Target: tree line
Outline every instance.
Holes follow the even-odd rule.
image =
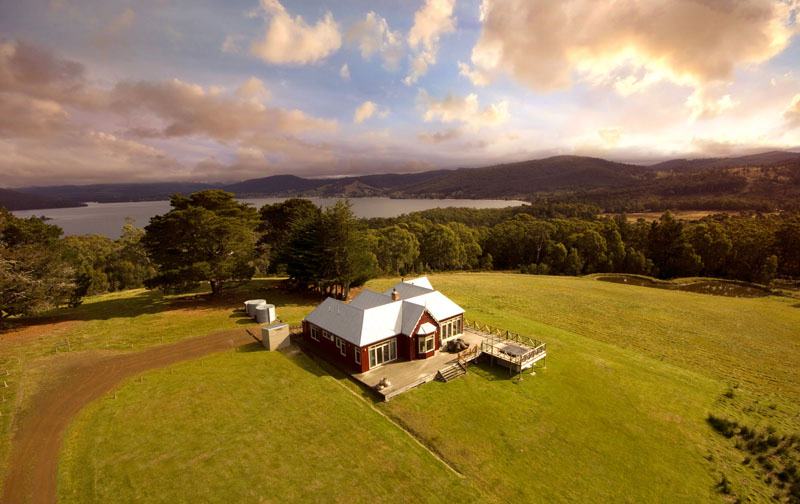
[[[145,286],[179,293],[206,283],[216,295],[226,287],[265,274],[286,275],[295,287],[344,298],[352,288],[377,275],[401,275],[434,271],[469,270],[512,270],[534,274],[573,275],[608,272],[645,274],[661,278],[708,276],[769,284],[775,277],[800,278],[800,217],[799,213],[714,215],[695,221],[681,221],[667,211],[658,220],[630,222],[624,215],[601,216],[598,208],[582,203],[544,202],[502,209],[441,208],[387,219],[357,219],[347,201],[322,209],[306,199],[293,198],[257,209],[218,189],[171,197],[171,210],[153,218],[143,230],[126,221],[118,240],[96,235],[62,237],[62,230],[40,218],[19,219],[0,207],[0,320],[66,305],[77,306],[86,295]]]

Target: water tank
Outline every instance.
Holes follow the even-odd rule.
[[[269,309],[267,303],[262,303],[254,308],[254,314],[256,321],[261,324],[269,322]],[[274,311],[274,305],[273,308]]]
[[[266,304],[266,300],[262,299],[254,299],[252,300],[248,300],[244,302],[245,312],[246,310],[247,315],[251,317],[255,317],[255,308],[262,304]]]
[[[268,314],[268,318],[267,323],[271,323],[275,321],[277,317],[276,316],[276,309],[275,305],[271,304],[266,304]]]

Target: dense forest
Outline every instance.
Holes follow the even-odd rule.
[[[63,305],[77,305],[84,295],[144,286],[172,292],[187,291],[206,281],[215,295],[228,286],[262,274],[286,274],[295,287],[346,298],[350,289],[379,274],[392,275],[454,270],[511,270],[529,274],[578,275],[606,272],[632,273],[664,278],[705,276],[768,284],[777,278],[800,279],[800,212],[716,214],[694,221],[681,221],[666,211],[657,221],[630,221],[624,214],[602,215],[599,207],[583,203],[543,202],[501,209],[440,208],[386,219],[356,219],[345,201],[323,210],[307,199],[293,198],[257,209],[236,200],[233,194],[219,190],[206,190],[187,196],[173,195],[170,212],[153,218],[143,230],[127,222],[118,240],[95,235],[63,237],[60,229],[36,217],[21,219],[0,208],[0,320]]]

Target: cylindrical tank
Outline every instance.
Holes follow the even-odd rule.
[[[254,308],[254,314],[256,321],[261,324],[269,322],[268,317],[269,319],[269,311],[267,303],[262,303]]]
[[[244,305],[247,315],[251,317],[255,317],[255,308],[262,304],[266,304],[266,300],[262,299],[254,299],[245,301]]]
[[[270,323],[274,322],[276,319],[276,309],[275,305],[271,304],[266,304],[267,309],[268,313],[268,318],[267,322]]]

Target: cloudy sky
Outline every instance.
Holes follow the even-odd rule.
[[[560,154],[583,154],[641,163],[672,157],[716,156],[800,147],[800,40],[797,20],[800,0],[388,0],[352,1],[222,0],[0,0],[0,186],[163,180],[231,181],[280,173],[310,176],[419,171],[433,168],[480,165]]]

